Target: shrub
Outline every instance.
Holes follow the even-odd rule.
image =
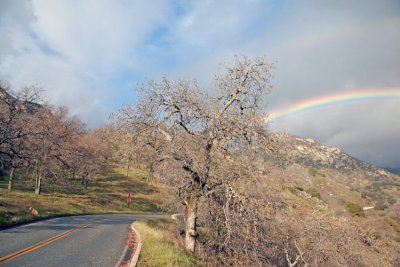
[[[375,199],[378,197],[373,193],[367,191],[363,191],[361,194],[362,198],[363,198],[367,199],[365,198]]]
[[[370,185],[370,191],[374,192],[378,192],[382,190],[381,189],[380,183],[372,183],[374,184]]]
[[[365,214],[363,208],[358,204],[350,202],[347,202],[346,205],[347,208],[350,213],[354,216],[362,217],[365,218]]]
[[[384,210],[389,207],[382,201],[378,201],[375,206],[374,209],[377,210]]]
[[[393,196],[389,196],[387,200],[388,203],[392,205],[394,205],[397,201],[397,199]]]
[[[305,191],[313,197],[321,198],[320,192],[315,188],[313,187],[310,188]]]

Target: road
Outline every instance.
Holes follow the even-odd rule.
[[[107,214],[105,215],[93,215],[62,217],[37,222],[1,231],[0,232],[0,266],[61,266],[65,267],[70,266],[115,266],[123,257],[126,250],[125,242],[130,224],[137,220],[161,218],[165,218],[167,215],[143,215],[121,214]]]

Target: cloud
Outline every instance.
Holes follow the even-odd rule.
[[[0,44],[0,78],[8,80],[15,86],[37,84],[45,88],[50,103],[68,105],[73,113],[81,115],[86,122],[93,126],[105,121],[106,115],[123,103],[134,99],[133,89],[136,83],[148,78],[159,79],[164,75],[174,78],[196,79],[208,90],[212,90],[212,74],[219,71],[218,62],[233,62],[233,55],[253,55],[266,54],[270,61],[276,63],[274,84],[275,88],[266,101],[268,111],[306,99],[345,90],[355,90],[370,87],[400,87],[400,81],[400,23],[400,2],[393,0],[376,1],[366,0],[361,4],[356,1],[306,1],[296,2],[251,0],[161,1],[61,1],[10,1],[0,2],[0,32],[4,40]],[[305,113],[277,122],[274,127],[278,130],[288,129],[295,134],[313,137],[325,143],[337,146],[373,163],[380,165],[400,165],[400,156],[395,153],[400,147],[396,137],[400,134],[399,124],[398,102],[379,103],[332,108],[328,110]]]
[[[0,44],[0,61],[6,60],[9,56],[10,57],[14,56],[18,54],[19,50],[23,49],[24,42],[27,38],[24,33],[29,29],[30,24],[35,18],[31,11],[32,7],[29,1],[2,1],[0,4],[0,33],[2,37],[2,41]]]
[[[337,106],[333,106],[297,114],[273,121],[270,126],[274,129],[283,130],[305,137],[315,138],[322,143],[338,147],[354,156],[379,166],[398,166],[399,162],[398,152],[400,148],[400,141],[398,137],[400,132],[400,109],[398,108],[400,104],[400,100],[393,99],[368,102],[362,102],[349,105]]]
[[[118,102],[121,93],[125,94],[128,88],[118,88],[122,84],[112,84],[113,79],[118,79],[122,69],[128,75],[141,67],[137,60],[140,46],[148,32],[152,31],[155,24],[163,19],[168,10],[163,1],[154,2],[140,1],[133,3],[110,1],[104,1],[100,4],[95,1],[38,1],[2,1],[2,10],[9,16],[1,20],[0,31],[9,47],[1,47],[0,57],[1,77],[9,81],[15,88],[28,84],[35,84],[43,88],[50,103],[58,105],[67,105],[71,110],[73,114],[79,114],[91,125],[97,125],[104,121],[110,111],[108,107],[114,101]],[[122,86],[133,86],[130,82]]]
[[[118,65],[134,60],[134,54],[140,52],[135,50],[155,24],[163,19],[163,15],[166,5],[161,1],[156,1],[152,3],[145,1],[128,2],[124,1],[104,1],[100,4],[96,1],[48,1],[38,0],[33,3],[38,20],[36,26],[36,31],[50,46],[59,50],[70,61],[82,68],[93,69],[107,72],[115,70]]]

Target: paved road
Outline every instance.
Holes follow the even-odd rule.
[[[18,227],[0,231],[0,266],[96,266],[115,266],[121,259],[126,249],[125,241],[127,237],[128,228],[133,221],[145,219],[163,218],[167,217],[163,215],[141,215],[119,214],[109,214],[105,215],[94,215],[63,217],[42,221],[25,225]]]

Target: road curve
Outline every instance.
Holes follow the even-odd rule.
[[[112,214],[107,214],[103,215],[92,215],[61,217],[33,223],[1,231],[0,232],[0,266],[78,266],[115,266],[122,258],[126,250],[126,246],[125,242],[127,238],[128,228],[132,222],[139,220],[166,218],[166,215]]]

